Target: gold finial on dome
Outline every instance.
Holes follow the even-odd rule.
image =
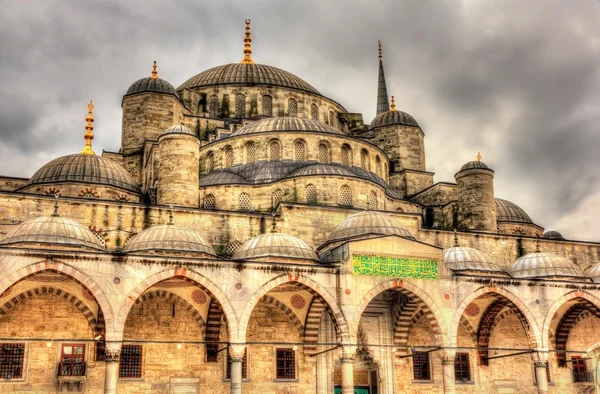
[[[395,100],[394,96],[391,96],[391,111],[395,111],[396,109]]]
[[[243,49],[244,56],[243,60],[239,63],[244,64],[252,64],[256,63],[251,59],[251,52],[252,54],[251,46],[250,19],[246,19],[245,21],[246,25],[244,43],[244,51]]]
[[[382,58],[382,45],[381,40],[378,40],[378,56],[381,61]]]
[[[482,157],[479,151],[476,157],[478,161],[481,161]]]
[[[95,135],[92,133],[93,127],[92,123],[94,120],[92,113],[94,106],[92,100],[88,105],[88,114],[86,117],[87,124],[85,128],[86,128],[86,132],[84,135],[85,141],[86,139],[86,144],[84,148],[80,153],[90,155],[95,155],[95,153],[92,149],[91,142]]]
[[[457,230],[455,227],[453,231],[454,233],[454,241],[455,245],[453,246],[458,247],[460,246],[458,240]]]
[[[153,69],[151,73],[151,78],[154,79],[158,79],[157,64],[157,63],[155,60],[153,63]]]
[[[55,199],[54,204],[52,217],[58,217],[60,216],[58,212],[58,206],[59,208],[58,202],[59,198],[59,194],[55,194],[54,197]]]

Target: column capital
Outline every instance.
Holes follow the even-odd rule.
[[[456,348],[442,348],[437,351],[437,353],[438,357],[442,360],[442,365],[447,365],[452,364],[452,366],[455,362],[456,350]]]
[[[242,360],[246,347],[246,344],[234,343],[230,343],[229,346],[229,354],[233,361],[234,358]]]
[[[354,345],[341,345],[341,352],[340,359],[342,363],[347,362],[353,362],[355,357],[356,350],[356,346]]]
[[[122,344],[121,342],[106,342],[105,345],[106,345],[105,352],[105,360],[107,363],[114,362],[118,362],[120,361],[120,357]]]
[[[537,368],[538,364],[543,364],[543,368],[547,365],[549,357],[549,355],[547,351],[540,351],[536,352],[533,352],[531,356],[534,363]]]

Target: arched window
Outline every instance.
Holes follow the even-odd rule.
[[[344,185],[340,188],[339,197],[339,205],[346,206],[351,206],[352,204],[352,192],[350,187],[346,185]]]
[[[245,110],[246,98],[245,94],[240,93],[236,95],[236,117],[241,118],[245,116]]]
[[[206,157],[205,167],[205,171],[206,173],[211,172],[214,168],[214,160],[215,160],[213,152],[209,152]]]
[[[389,175],[387,163],[384,162],[383,165],[383,177],[386,181],[388,176]]]
[[[255,163],[257,159],[256,156],[256,146],[254,142],[250,141],[251,142],[246,143],[245,148],[246,163],[248,164]]]
[[[208,100],[208,114],[210,118],[217,118],[218,114],[218,99],[217,95],[211,95]]]
[[[249,211],[250,209],[250,195],[246,193],[241,193],[239,196],[239,210],[242,211]]]
[[[272,116],[272,96],[268,95],[263,95],[262,98],[262,115],[267,116]]]
[[[331,157],[329,148],[327,144],[325,143],[320,143],[319,146],[318,157],[318,161],[322,163],[327,163],[327,164],[331,163]]]
[[[204,197],[203,205],[204,209],[209,209],[213,210],[216,209],[216,199],[214,195],[213,194],[209,194]]]
[[[369,209],[374,210],[378,209],[378,205],[377,196],[376,192],[373,190],[371,190],[368,196],[367,207]]]
[[[363,169],[368,171],[369,169],[369,162],[368,151],[367,153],[366,149],[362,149],[361,152],[361,166]]]
[[[311,184],[310,184],[306,186],[305,191],[305,199],[306,203],[311,204],[316,204],[317,202],[317,190],[315,186]]]
[[[396,213],[397,212],[403,213],[404,211],[405,210],[401,207],[397,207],[396,209]]]
[[[381,160],[378,154],[376,157],[376,175],[380,177],[382,177],[382,173]]]
[[[277,161],[281,160],[281,146],[279,142],[279,141],[274,140],[269,143],[269,160],[272,161]]]
[[[319,109],[317,105],[316,104],[312,104],[311,107],[311,119],[318,120],[319,118]]]
[[[224,161],[225,159],[224,166],[225,168],[229,168],[233,166],[234,160],[234,154],[233,149],[230,145],[225,148],[224,155]]]
[[[272,195],[272,208],[275,209],[282,200],[283,198],[283,191],[280,189],[278,189],[274,191]]]
[[[333,111],[329,111],[329,124],[333,126],[335,126],[334,124],[335,120]]]
[[[242,245],[242,243],[240,241],[236,240],[234,240],[227,246],[226,253],[227,256],[232,256]]]
[[[341,150],[341,161],[342,165],[348,166],[352,166],[352,152],[350,146],[346,144],[343,144]]]
[[[288,116],[295,117],[297,116],[298,109],[297,102],[295,99],[291,98],[288,101]]]
[[[297,140],[294,145],[294,156],[296,161],[305,161],[306,159],[306,144],[301,140]]]

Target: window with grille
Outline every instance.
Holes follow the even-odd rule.
[[[590,378],[594,378],[588,372],[586,367],[585,360],[580,356],[571,356],[572,366],[573,380],[575,383],[582,382],[591,382]]]
[[[242,245],[243,244],[239,241],[235,240],[231,242],[230,242],[226,249],[226,255],[228,256],[232,256]]]
[[[218,99],[217,95],[211,95],[208,100],[208,114],[210,118],[217,118],[218,114]]]
[[[256,146],[254,142],[248,142],[245,147],[246,155],[246,161],[248,164],[255,163],[256,161]]]
[[[368,152],[364,149],[362,149],[361,152],[361,167],[366,170],[369,170],[369,163]]]
[[[377,176],[382,177],[382,171],[381,160],[379,156],[377,154],[376,159],[376,172]]]
[[[59,364],[59,376],[85,376],[85,371],[86,367],[85,360],[85,344],[63,344],[61,350],[61,356]]]
[[[288,116],[296,117],[297,115],[298,109],[297,102],[295,99],[291,98],[288,101]]]
[[[242,360],[242,379],[247,379],[247,349],[245,349],[244,352]],[[227,354],[226,376],[226,379],[231,379],[231,356],[228,347]]]
[[[142,378],[142,345],[122,345],[120,358],[119,369],[119,378]]]
[[[262,98],[262,114],[265,116],[272,116],[272,96],[268,95],[263,95]]]
[[[214,154],[211,152],[207,154],[206,161],[206,168],[205,170],[207,173],[212,171],[214,168],[215,161],[214,158]]]
[[[305,193],[306,203],[311,204],[316,204],[317,202],[317,190],[315,186],[311,184],[308,184],[305,189]]]
[[[245,116],[245,112],[246,98],[245,94],[240,93],[236,95],[236,117],[241,118]]]
[[[352,192],[350,187],[346,185],[345,185],[340,188],[339,203],[340,205],[345,206],[351,206],[352,204]]]
[[[298,161],[305,161],[306,159],[306,146],[304,142],[299,140],[295,142],[294,148],[295,160]]]
[[[295,351],[291,348],[277,348],[276,351],[276,379],[296,379],[296,356]]]
[[[320,143],[319,146],[318,157],[318,161],[322,163],[326,163],[328,164],[331,162],[330,153],[329,147],[324,143]]]
[[[210,194],[209,194],[204,197],[203,207],[206,209],[216,209],[216,198],[214,195]]]
[[[334,115],[333,111],[330,111],[329,114],[329,124],[333,126],[334,126],[334,120],[335,122]]]
[[[0,345],[0,379],[16,379],[23,378],[23,371],[25,348],[25,343],[4,343]]]
[[[375,191],[370,191],[368,198],[367,205],[368,209],[375,210],[378,208],[377,195]]]
[[[471,381],[470,365],[469,358],[469,353],[464,352],[462,353],[456,353],[455,358],[455,377],[456,381],[463,382]]]
[[[283,197],[283,191],[280,189],[278,189],[274,191],[272,195],[272,206],[274,210],[281,201],[282,201]]]
[[[353,165],[352,164],[352,156],[350,147],[347,145],[343,145],[341,151],[341,161],[342,165],[349,166]]]
[[[90,230],[101,245],[103,247],[105,247],[106,243],[106,239],[103,233],[99,231],[96,231],[92,229],[90,229]]]
[[[431,375],[429,357],[429,353],[421,352],[415,352],[413,355],[413,368],[414,380],[431,380]]]
[[[250,208],[250,195],[246,193],[241,193],[239,196],[239,210],[242,211],[248,211]]]
[[[234,160],[234,154],[233,150],[231,146],[227,146],[224,153],[225,163],[225,168],[229,168],[233,166]]]
[[[311,107],[311,119],[318,120],[319,118],[319,109],[317,105],[316,104],[312,104]]]
[[[277,161],[281,160],[281,147],[279,142],[277,141],[271,141],[269,145],[269,159],[272,161]]]

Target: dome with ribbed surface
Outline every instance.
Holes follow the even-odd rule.
[[[379,114],[374,118],[369,127],[369,129],[373,129],[393,125],[404,125],[416,127],[420,127],[415,119],[409,114],[405,112],[397,110],[391,110]]]
[[[514,278],[524,279],[533,278],[559,278],[564,277],[568,278],[579,277],[584,277],[581,269],[568,259],[551,253],[541,252],[534,252],[521,257],[514,262],[507,268],[507,272]]]
[[[169,134],[184,134],[197,135],[191,130],[183,125],[173,125],[163,132],[162,135]]]
[[[499,198],[495,198],[495,202],[497,213],[497,222],[512,222],[533,224],[532,220],[526,212],[521,208],[515,204],[509,201]]]
[[[274,118],[269,118],[250,123],[232,133],[232,136],[242,135],[255,133],[279,131],[301,131],[320,132],[338,134],[343,134],[341,131],[329,125],[317,120],[295,117],[278,117]]]
[[[232,63],[215,67],[204,71],[189,79],[178,87],[177,91],[184,89],[188,89],[201,88],[218,85],[255,85],[276,86],[294,89],[320,95],[316,89],[300,78],[288,72],[275,67],[259,64]]]
[[[269,257],[310,260],[318,261],[317,254],[305,242],[298,238],[291,235],[279,233],[262,234],[251,239],[244,243],[233,255],[233,260],[245,260],[250,259],[265,258]]]
[[[70,182],[96,184],[115,187],[136,193],[140,192],[138,185],[133,176],[118,164],[111,160],[100,156],[84,154],[73,154],[58,158],[48,163],[39,169],[29,180],[26,187],[34,185]]]
[[[489,169],[489,167],[484,163],[481,161],[477,160],[475,161],[470,161],[464,164],[459,171],[460,172],[461,171],[473,169]]]
[[[328,238],[328,242],[330,242],[368,235],[396,235],[413,239],[409,231],[397,221],[391,217],[383,213],[375,211],[363,211],[349,216],[339,223]]]
[[[128,89],[125,95],[126,96],[147,92],[156,93],[170,94],[175,96],[175,97],[179,98],[176,90],[170,83],[163,79],[159,78],[146,77],[138,80],[131,85]]]
[[[600,263],[597,263],[590,266],[584,271],[584,275],[592,279],[592,281],[596,283],[600,283]]]
[[[561,233],[557,232],[559,231],[549,230],[551,231],[548,231],[543,234],[543,238],[548,239],[561,240],[565,240]]]
[[[470,247],[454,246],[454,247],[443,250],[443,258],[445,263],[448,268],[454,271],[486,271],[503,272],[493,261],[488,255],[476,249]]]
[[[192,230],[171,224],[164,224],[151,227],[141,232],[128,241],[123,249],[125,253],[146,252],[165,252],[194,253],[216,255],[213,249],[200,234]]]
[[[71,247],[98,250],[102,250],[103,246],[93,233],[87,228],[76,221],[56,215],[46,217],[40,217],[28,220],[20,224],[15,228],[9,231],[0,241],[0,245],[18,245],[22,244],[35,245],[40,244],[57,245],[63,247]]]
[[[351,171],[347,168],[342,166],[337,165],[323,164],[322,163],[305,166],[293,172],[290,176],[303,176],[326,175],[333,175],[351,177],[356,177],[356,174]]]

